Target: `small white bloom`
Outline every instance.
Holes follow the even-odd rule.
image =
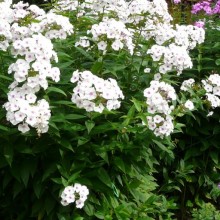
[[[150,73],[151,69],[149,68],[145,68],[144,71],[146,73]]]
[[[29,131],[30,129],[28,126],[28,124],[24,123],[23,124],[19,124],[18,126],[18,130],[22,132],[23,133],[25,133]]]
[[[194,109],[194,105],[192,101],[189,100],[188,99],[184,105],[184,107],[188,109],[189,110],[193,110]]]

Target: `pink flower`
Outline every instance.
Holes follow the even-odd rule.
[[[194,26],[201,28],[204,28],[205,22],[201,21],[198,21],[194,23]]]
[[[174,0],[174,4],[177,4],[181,3],[181,0]]]

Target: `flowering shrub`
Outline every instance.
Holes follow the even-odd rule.
[[[190,52],[204,42],[205,32],[203,28],[191,25],[173,24],[166,2],[162,0],[138,0],[127,2],[123,0],[111,1],[53,1],[45,11],[37,6],[21,2],[14,4],[6,0],[0,3],[0,9],[5,12],[0,15],[0,54],[2,64],[0,68],[1,98],[1,132],[0,137],[2,141],[0,166],[2,179],[0,196],[0,212],[4,219],[26,219],[30,218],[49,219],[169,219],[178,218],[178,208],[184,213],[182,208],[185,204],[185,198],[180,202],[176,193],[186,188],[187,180],[183,179],[194,172],[190,166],[185,166],[183,162],[176,164],[177,156],[174,152],[182,147],[181,138],[189,132],[184,127],[188,119],[192,120],[197,109],[207,115],[219,106],[219,82],[217,73],[205,78],[188,77],[194,70]],[[174,176],[168,178],[168,170],[175,171]],[[174,198],[168,193],[175,189]],[[215,163],[217,157],[212,156]]]

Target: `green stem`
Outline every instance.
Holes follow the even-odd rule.
[[[199,51],[198,56],[198,61],[197,59],[198,63],[197,68],[199,75],[199,80],[201,80],[201,76],[202,64],[202,50],[201,45],[198,45],[198,53]]]

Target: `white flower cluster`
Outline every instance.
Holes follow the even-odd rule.
[[[194,87],[195,81],[195,80],[191,78],[190,79],[183,81],[181,85],[180,90],[186,92],[191,89],[192,89],[193,85]],[[188,109],[190,111],[192,111],[195,107],[192,101],[191,100],[187,100],[183,105],[183,108]]]
[[[145,26],[143,33],[142,31],[143,36],[147,37],[147,39],[153,38],[154,39],[156,44],[161,45],[166,45],[172,43],[173,43],[178,46],[184,47],[186,50],[190,50],[194,48],[198,44],[204,42],[205,34],[204,30],[195,26],[191,25],[177,25],[174,27],[169,21],[168,23],[156,22],[152,20],[148,20],[147,22],[148,26]]]
[[[65,11],[69,11],[67,10],[73,11],[77,10],[77,9],[79,6],[79,1],[67,0],[59,0],[55,3],[57,4],[57,8],[60,10]]]
[[[112,14],[112,13],[121,20],[124,20],[127,16],[129,12],[128,9],[127,5],[128,3],[126,1],[122,0],[89,0],[91,7],[94,13],[95,12],[108,14]],[[92,5],[91,3],[92,1]]]
[[[91,33],[92,35],[92,39],[96,42],[98,42],[98,49],[104,52],[105,54],[108,44],[109,41],[113,41],[111,44],[112,49],[116,51],[117,51],[121,49],[125,46],[127,47],[130,52],[130,54],[133,54],[134,46],[132,42],[132,32],[127,29],[125,25],[122,21],[118,21],[112,18],[109,19],[107,17],[103,18],[103,21],[98,24],[94,24],[91,29],[86,33]]]
[[[183,81],[181,86],[180,89],[180,90],[185,91],[187,91],[192,88],[195,82],[195,80],[191,78],[190,79]]]
[[[124,99],[124,96],[117,83],[114,79],[110,78],[106,80],[105,80],[94,75],[89,71],[86,71],[80,72],[77,70],[73,72],[73,77],[72,75],[71,82],[73,83],[77,82],[77,86],[73,89],[72,102],[76,104],[78,108],[83,108],[87,111],[89,112],[93,111],[102,113],[101,112],[104,110],[105,106],[108,110],[117,109],[120,107],[120,99]]]
[[[68,18],[61,15],[57,15],[51,11],[50,12],[39,17],[37,18],[42,21],[38,24],[35,24],[34,27],[35,28],[45,35],[47,38],[52,39],[66,39],[67,36],[73,33],[73,25],[70,23]]]
[[[153,39],[155,41],[155,45],[150,48],[147,53],[151,55],[154,61],[159,61],[159,70],[161,73],[165,73],[171,70],[177,70],[180,75],[183,69],[192,67],[192,63],[189,54],[189,50],[194,48],[198,44],[204,42],[205,34],[204,30],[201,28],[195,27],[191,25],[178,25],[175,27],[171,23],[172,19],[168,11],[167,3],[163,0],[155,0],[151,1],[145,0],[134,0],[129,5],[129,9],[130,13],[127,22],[130,23],[138,24],[138,28],[132,32],[138,32],[147,40]]]
[[[48,119],[49,121],[51,115],[48,102],[46,100],[42,99],[38,101],[36,100],[37,98],[35,94],[33,89],[24,84],[22,87],[16,87],[8,93],[8,102],[4,104],[4,107],[7,111],[6,119],[11,122],[14,126],[18,124],[18,130],[24,133],[30,130],[29,126],[31,126],[37,129],[38,134],[47,132],[48,130]]]
[[[175,35],[175,39],[174,40],[176,45],[183,46],[190,50],[195,48],[197,44],[200,44],[204,42],[205,37],[205,33],[203,28],[200,28],[196,26],[190,25],[176,25]]]
[[[11,32],[10,31],[10,26],[9,22],[8,22],[5,20],[0,18],[0,49],[4,51],[6,51],[9,45],[9,41],[11,40],[12,36]]]
[[[87,11],[90,11],[92,15],[95,12],[91,10],[94,4],[94,0],[77,1],[73,0],[58,0],[54,6],[55,10],[58,11],[72,11],[76,17],[80,17],[89,12]]]
[[[10,86],[10,90],[8,94],[8,101],[3,106],[7,111],[7,120],[11,122],[14,125],[18,125],[19,130],[24,133],[30,129],[29,126],[36,128],[39,135],[48,131],[48,123],[51,115],[48,102],[44,99],[38,100],[36,95],[42,87],[44,90],[48,88],[48,83],[47,79],[49,78],[56,82],[58,82],[60,78],[60,70],[56,67],[52,67],[51,62],[52,60],[58,61],[57,55],[53,49],[53,45],[50,39],[57,38],[64,39],[69,34],[73,33],[73,27],[67,18],[60,15],[57,15],[52,12],[47,13],[35,5],[30,5],[21,1],[13,5],[9,2],[3,1],[5,2],[0,3],[0,9],[3,9],[0,16],[0,49],[5,50],[10,44],[11,53],[17,60],[9,66],[8,71],[9,75],[13,73],[14,81]]]
[[[50,39],[65,39],[69,34],[73,33],[73,27],[68,18],[57,14],[53,13],[53,11],[50,11],[47,13],[42,9],[35,5],[30,5],[30,7],[28,3],[19,2],[19,3],[13,5],[13,12],[14,20],[12,25],[12,29],[15,41],[17,39],[18,39],[29,36],[31,36],[36,33],[41,33],[45,36]]]
[[[6,51],[9,45],[10,40],[11,42],[12,35],[10,29],[11,29],[11,25],[10,25],[13,20],[13,12],[11,8],[10,7],[10,2],[4,1],[2,2],[0,2],[0,12],[1,10],[0,17],[0,49],[4,51]]]
[[[76,47],[80,46],[86,48],[90,46],[90,42],[88,38],[89,37],[83,36],[85,37],[80,37],[79,42],[78,40],[75,44],[75,48]]]
[[[220,107],[220,75],[217,74],[213,74],[209,76],[207,80],[202,80],[202,82],[203,86],[206,91],[207,100],[208,100],[210,104],[213,109],[217,107]]]
[[[14,20],[13,15],[13,10],[11,8],[12,0],[2,0],[0,3],[0,8],[1,12],[0,14],[0,18],[5,20],[9,22],[10,23]]]
[[[167,46],[154,45],[149,49],[147,53],[151,55],[152,59],[155,61],[160,61],[161,63],[160,67],[159,68],[159,72],[163,74],[168,73],[166,72],[176,69],[180,75],[183,69],[190,68],[192,67],[192,62],[190,57],[185,47],[174,45],[176,44],[169,44],[171,45]]]
[[[147,99],[146,101],[147,105],[147,109],[150,114],[154,114],[154,116],[149,116],[147,117],[149,129],[153,131],[155,135],[160,137],[163,138],[164,136],[168,136],[172,133],[174,128],[172,120],[173,120],[172,116],[170,115],[174,107],[171,102],[177,99],[176,93],[173,87],[167,83],[163,82],[155,81],[156,80],[150,82],[150,87],[144,90],[144,95]]]
[[[76,183],[75,182],[74,186],[69,186],[65,187],[65,188],[61,195],[61,204],[64,206],[66,206],[70,204],[71,203],[75,202],[76,204],[76,208],[80,208],[81,209],[84,205],[84,204],[87,199],[88,194],[89,196],[89,191],[87,187],[83,185]]]
[[[128,7],[127,19],[126,23],[132,23],[136,25],[141,23],[145,24],[146,28],[149,24],[149,19],[151,24],[153,23],[157,23],[159,17],[161,23],[162,22],[169,22],[173,19],[172,18],[168,12],[168,8],[166,2],[163,0],[155,0],[151,1],[147,0],[135,0],[127,3]],[[150,25],[148,29],[151,29]]]
[[[88,13],[93,15],[93,16],[101,13],[103,14],[107,14],[114,13],[115,16],[121,18],[119,19],[123,19],[126,18],[128,14],[127,8],[127,4],[128,3],[123,0],[86,0],[81,2],[72,0],[58,0],[56,3],[55,7],[59,10],[64,11],[75,11],[77,17],[81,17],[83,15]]]
[[[40,34],[38,34],[31,37],[25,38],[22,40],[18,40],[14,41],[12,45],[14,49],[13,54],[16,56],[23,56],[23,59],[17,59],[17,61],[9,66],[8,73],[10,74],[14,71],[14,77],[17,82],[21,82],[28,81],[26,84],[32,88],[35,88],[40,86],[47,90],[48,85],[47,78],[48,77],[52,78],[55,82],[58,82],[60,73],[59,69],[56,67],[52,67],[51,62],[53,60],[58,61],[57,55],[53,49],[53,45],[49,39]]]
[[[7,111],[7,120],[11,122],[14,125],[19,124],[18,127],[19,130],[24,133],[28,131],[29,129],[28,125],[33,127],[37,129],[38,134],[48,132],[48,121],[50,117],[49,103],[45,100],[41,100],[37,101],[36,93],[40,90],[40,86],[41,87],[46,90],[48,86],[47,78],[49,77],[55,81],[59,81],[60,70],[56,67],[52,67],[50,63],[52,59],[57,58],[56,54],[53,50],[53,46],[50,40],[40,34],[31,36],[30,38],[24,38],[24,40],[18,40],[13,42],[14,50],[14,54],[18,55],[23,56],[23,59],[17,59],[17,61],[9,66],[8,73],[14,72],[14,79],[15,81],[11,84],[9,93],[8,94],[8,102],[3,105]],[[21,86],[18,84],[25,83]]]

